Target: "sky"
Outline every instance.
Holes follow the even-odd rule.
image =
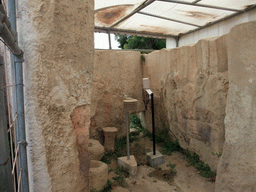
[[[94,48],[97,49],[109,49],[109,47],[108,34],[104,33],[94,33]],[[115,35],[113,34],[111,34],[111,41],[112,49],[121,49],[119,48],[118,47],[119,43],[115,40]]]

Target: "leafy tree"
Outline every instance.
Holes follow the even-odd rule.
[[[166,40],[164,39],[146,38],[144,37],[134,36],[116,35],[115,38],[119,43],[119,46],[117,47],[124,49],[150,49],[159,50],[166,47]]]

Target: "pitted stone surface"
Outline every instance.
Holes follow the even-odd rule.
[[[87,160],[87,148],[89,136],[91,84],[93,70],[94,48],[94,40],[93,36],[94,26],[94,0],[75,0],[71,1],[67,0],[20,0],[17,7],[18,15],[18,28],[19,42],[25,56],[24,70],[26,126],[28,146],[28,159],[30,187],[31,191],[86,191],[88,184],[88,178],[89,166],[83,162]],[[70,115],[73,114],[73,123]]]
[[[141,56],[140,52],[136,51],[124,51],[100,50],[95,50],[94,71],[92,89],[92,113],[90,134],[91,138],[99,140],[103,145],[103,133],[102,128],[107,127],[118,127],[118,131],[117,136],[125,135],[126,131],[125,120],[124,106],[123,101],[126,95],[133,98],[138,100],[138,106],[137,111],[144,111],[144,105],[142,97],[142,73]]]
[[[209,164],[213,170],[216,170],[219,159],[216,154],[221,153],[223,148],[225,130],[224,123],[226,100],[229,85],[228,80],[227,53],[226,36],[204,40],[200,40],[197,44],[168,50],[164,49],[159,51],[155,51],[145,56],[145,63],[144,72],[150,80],[150,89],[154,92],[155,106],[155,117],[156,127],[163,128],[163,126],[170,127],[171,131],[179,141],[180,145],[185,149],[196,152],[204,162]],[[146,117],[147,127],[151,132],[151,101],[147,106]]]
[[[116,134],[118,130],[117,128],[113,127],[105,127],[104,129],[103,127],[104,137],[104,146],[107,151],[113,151],[115,146],[115,140]]]
[[[108,168],[107,164],[104,163],[100,161],[91,160],[90,163],[90,190],[98,190],[98,191],[102,190],[104,186],[107,182],[108,178]]]
[[[89,152],[90,160],[98,160],[98,161],[102,159],[103,156],[105,151],[103,146],[101,145],[99,141],[91,139],[89,139],[89,143],[88,148]]]
[[[215,191],[220,192],[232,191],[237,192],[243,191],[250,192],[254,192],[256,189],[256,181],[255,177],[256,173],[256,130],[256,93],[256,45],[256,21],[235,26],[230,32],[228,42],[228,62],[230,82],[230,87],[228,95],[225,121],[226,131],[225,143],[224,145],[223,154],[218,165],[217,176]]]

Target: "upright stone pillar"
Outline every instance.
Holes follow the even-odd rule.
[[[115,140],[116,134],[118,130],[117,128],[113,127],[105,127],[104,129],[103,127],[104,137],[104,144],[105,150],[110,151],[114,151],[115,144]]]
[[[218,166],[215,192],[253,192],[256,188],[256,109],[256,21],[235,26],[231,31],[229,35],[228,46],[229,88],[227,102],[225,124],[225,140],[223,153]]]
[[[93,71],[94,53],[94,0],[19,0],[17,8],[18,16],[18,28],[19,42],[24,54],[25,61],[24,66],[25,102],[27,138],[28,144],[28,162],[30,186],[30,191],[45,191],[49,192],[54,191],[88,191],[89,169],[89,154],[88,150],[90,117],[91,91],[91,84]]]

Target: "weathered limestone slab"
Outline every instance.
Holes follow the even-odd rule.
[[[94,0],[73,0],[72,2],[68,0],[19,0],[18,3],[18,31],[21,48],[24,50],[25,61],[24,65],[26,126],[27,131],[30,187],[30,191],[86,191],[88,188],[89,160],[87,147],[89,138],[91,87],[91,83],[93,70],[94,48],[94,40],[93,36],[94,26]]]
[[[101,145],[99,141],[91,139],[89,139],[89,142],[88,147],[90,160],[95,160],[100,161],[102,158],[105,152],[105,150],[103,146]]]
[[[131,97],[138,100],[138,106],[137,111],[144,111],[144,106],[142,98],[142,73],[141,56],[140,52],[134,51],[129,51],[95,50],[94,71],[93,77],[92,92],[92,116],[91,121],[90,136],[95,139],[99,140],[103,145],[103,133],[102,128],[107,127],[114,127],[118,128],[117,136],[124,135],[126,130],[125,125],[125,121],[124,106],[123,101],[125,98],[125,96]]]
[[[204,40],[200,40],[197,44],[174,49],[157,51],[151,53],[145,56],[146,62],[144,72],[150,78],[150,89],[154,92],[155,102],[155,113],[156,127],[160,129],[168,125],[171,131],[179,141],[182,147],[186,148],[199,154],[202,160],[210,165],[216,171],[218,160],[217,154],[221,153],[224,141],[224,124],[226,97],[228,89],[227,59],[226,36]],[[151,131],[151,107],[149,102],[146,113],[147,128]]]
[[[228,94],[225,123],[226,131],[223,153],[218,166],[217,177],[215,191],[218,192],[241,192],[239,191],[254,192],[256,189],[256,146],[256,96],[256,27],[256,21],[235,26],[230,32],[228,40],[228,61],[230,86]]]

